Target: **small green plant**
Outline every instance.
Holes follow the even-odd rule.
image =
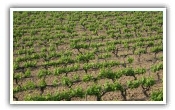
[[[130,63],[130,64],[135,60],[133,59],[134,58],[128,57],[127,61],[128,59],[128,63]]]
[[[58,84],[58,79],[54,79],[53,82],[53,86],[57,86]]]
[[[62,69],[60,68],[56,68],[54,71],[54,75],[56,75],[56,76],[62,73]]]
[[[103,78],[105,78],[112,79],[113,81],[114,82],[116,78],[116,73],[110,70],[111,69],[106,69],[102,68],[100,71],[99,75],[98,76],[98,77]]]
[[[47,71],[42,69],[41,69],[38,74],[39,79],[40,78],[47,75]]]
[[[85,62],[88,63],[89,61],[90,60],[95,59],[95,54],[94,56],[93,52],[89,52],[84,54],[79,54],[76,58],[77,61],[79,62],[83,61],[81,62]]]
[[[20,68],[18,63],[14,63],[13,66],[14,70],[16,70]]]
[[[101,99],[101,95],[102,87],[98,85],[94,85],[92,86],[87,88],[86,94],[89,95],[95,95],[97,97],[97,101],[100,101]]]
[[[161,63],[151,66],[151,71],[154,72],[158,71],[163,69],[163,63]]]
[[[115,91],[116,89],[115,85],[113,84],[111,84],[108,82],[104,84],[104,91],[106,92]]]
[[[93,79],[93,76],[91,75],[86,75],[83,77],[83,81],[86,82],[87,82]]]
[[[157,53],[163,51],[163,46],[156,46],[151,48],[151,52],[154,52],[154,57],[156,58]]]
[[[136,80],[132,81],[127,81],[127,86],[132,89],[137,88],[140,86],[140,81],[139,80]]]
[[[137,68],[134,70],[135,74],[142,74],[146,73],[146,69],[144,68]]]
[[[21,87],[19,86],[17,86],[13,88],[13,93],[17,93],[17,92],[21,91]]]
[[[38,86],[42,88],[45,88],[47,85],[44,79],[41,79]]]
[[[31,72],[30,69],[27,69],[27,70],[24,74],[25,77],[30,77],[31,76]]]
[[[126,95],[127,95],[126,90],[119,82],[116,82],[114,83],[116,90],[120,91],[121,94],[123,98],[123,100],[127,101],[125,100],[127,100]]]
[[[142,77],[140,80],[143,91],[143,92],[146,97],[150,97],[149,96],[147,92],[148,91],[150,90],[151,86],[153,86],[155,84],[155,80],[151,77],[145,78],[147,77]]]
[[[73,84],[72,80],[71,80],[67,77],[62,77],[61,82],[62,84],[66,86],[71,87]]]
[[[35,67],[37,62],[35,61],[28,61],[24,63],[24,67],[26,68],[31,67]]]
[[[24,77],[22,72],[14,74],[13,73],[13,78],[15,79],[19,79],[18,80],[23,78]]]
[[[29,94],[26,96],[25,96],[24,100],[27,101],[32,101],[31,97],[32,98],[33,97]]]
[[[152,101],[163,101],[163,90],[158,90],[160,91],[155,91],[151,93],[151,97],[150,97]]]
[[[123,70],[122,69],[123,74],[127,76],[133,76],[135,80],[137,79],[135,75],[134,69],[132,68],[127,68]]]
[[[36,86],[34,82],[30,81],[26,83],[22,88],[23,90],[34,89]]]
[[[87,74],[87,70],[91,68],[91,65],[87,63],[86,62],[83,66],[83,69]]]
[[[75,82],[80,80],[80,76],[76,74],[73,76],[73,79]]]
[[[71,90],[71,96],[74,97],[78,97],[83,98],[85,95],[85,93],[82,88],[78,87],[78,88]]]

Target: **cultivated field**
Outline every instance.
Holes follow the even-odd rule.
[[[16,101],[152,101],[163,101],[163,12],[159,11],[136,11],[121,11],[117,12],[113,11],[100,11],[96,12],[75,11],[59,11],[32,11],[15,11],[13,14],[13,100]]]

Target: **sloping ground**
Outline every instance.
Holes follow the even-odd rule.
[[[14,100],[22,101],[25,100],[57,100],[86,101],[96,100],[109,101],[119,101],[123,100],[134,101],[147,101],[151,100],[150,96],[153,91],[163,90],[163,47],[162,43],[163,37],[163,28],[162,30],[163,17],[162,12],[14,12],[14,52],[13,94]],[[130,83],[138,80],[138,83]]]

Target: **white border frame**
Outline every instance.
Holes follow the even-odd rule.
[[[10,8],[10,104],[166,104],[166,67],[166,8]],[[163,101],[13,101],[13,11],[163,11]]]

